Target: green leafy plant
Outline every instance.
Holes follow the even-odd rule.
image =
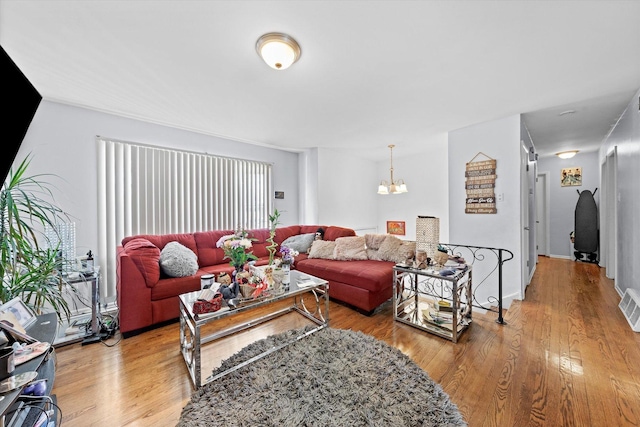
[[[266,248],[269,253],[269,265],[273,264],[278,244],[275,241],[276,228],[279,224],[280,213],[276,208],[272,215],[269,215],[270,229],[270,236],[266,239],[269,244]]]
[[[67,301],[63,297],[64,280],[60,273],[62,261],[58,255],[58,248],[40,247],[39,238],[44,238],[42,230],[48,226],[54,229],[56,224],[64,220],[68,220],[68,216],[52,202],[53,198],[52,187],[45,179],[48,175],[26,175],[31,157],[27,156],[15,170],[12,168],[0,191],[0,275],[2,282],[0,289],[0,302],[4,303],[18,296],[37,313],[41,313],[46,304],[50,305],[61,320],[63,315],[69,320],[70,312]],[[70,286],[71,290],[75,292],[75,288]]]

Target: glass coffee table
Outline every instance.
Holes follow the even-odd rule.
[[[317,331],[327,327],[329,319],[329,285],[327,281],[293,269],[290,274],[290,287],[279,294],[267,294],[254,299],[241,299],[231,306],[225,301],[219,311],[205,314],[194,314],[192,308],[199,295],[200,290],[179,295],[180,309],[180,349],[195,388],[199,387],[236,370]],[[298,313],[315,323],[315,327],[279,346],[273,347],[258,355],[242,363],[202,380],[202,345],[207,344],[282,316],[292,312]],[[267,313],[259,317],[247,320],[239,314],[264,307]],[[215,329],[215,322],[234,317],[240,317],[237,323],[220,330]],[[201,336],[202,328],[213,324],[214,332],[205,336]],[[291,303],[282,308],[282,304],[274,304],[291,298]],[[227,324],[234,322],[223,322]]]

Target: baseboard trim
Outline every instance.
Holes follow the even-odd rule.
[[[552,254],[548,256],[551,258],[568,259],[570,260],[573,259],[571,256],[559,255]]]

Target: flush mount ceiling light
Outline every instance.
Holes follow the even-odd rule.
[[[267,33],[259,38],[256,44],[256,48],[257,52],[270,67],[277,70],[283,70],[289,67],[299,59],[301,54],[301,50],[299,44],[291,37],[282,33]]]
[[[382,180],[378,188],[378,194],[397,194],[404,193],[408,192],[406,185],[403,179],[395,181],[393,175],[393,165],[392,150],[396,146],[392,144],[388,146],[391,150],[390,157],[390,180],[389,182]]]
[[[556,153],[557,156],[562,159],[568,159],[573,157],[577,154],[578,150],[570,150],[572,151],[567,151]]]

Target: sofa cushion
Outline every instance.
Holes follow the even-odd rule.
[[[345,261],[322,259],[313,259],[309,258],[297,262],[297,268],[304,273],[310,274],[324,279],[330,281],[343,283],[373,292],[379,292],[385,289],[391,288],[393,283],[393,263],[382,261],[365,260]]]
[[[334,226],[325,227],[324,240],[333,241],[340,237],[347,237],[356,235],[354,230],[349,228],[340,227]]]
[[[253,230],[247,230],[247,237],[252,240],[252,248],[250,251],[258,258],[270,255],[267,248],[270,244],[266,241],[270,236],[270,229],[255,229]],[[275,242],[275,236],[274,239]]]
[[[227,235],[233,234],[233,230],[214,230],[212,231],[194,232],[194,240],[197,246],[198,254],[198,262],[201,267],[204,267],[224,263],[229,261],[224,259],[224,250],[215,246],[220,238]]]
[[[198,270],[197,256],[192,250],[177,242],[168,242],[160,253],[160,266],[163,273],[170,277],[184,277],[194,275]]]
[[[157,301],[178,296],[181,294],[191,292],[196,290],[200,290],[201,282],[200,274],[179,278],[174,278],[170,277],[161,279],[155,287],[151,289],[151,301]],[[176,300],[175,305],[179,304]]]
[[[126,237],[122,240],[123,247],[129,241],[135,238],[145,238],[161,250],[164,248],[167,243],[176,241],[190,249],[198,256],[197,246],[194,238],[194,234],[190,233],[180,233],[176,234],[152,235],[142,235]]]
[[[281,246],[285,246],[300,253],[308,253],[309,250],[315,238],[315,233],[308,233],[306,234],[295,235],[288,238],[281,243]]]
[[[132,260],[145,279],[146,286],[151,287],[155,286],[160,278],[160,267],[159,263],[161,250],[148,240],[144,238],[135,238],[130,240],[123,247],[126,254],[131,257]]]
[[[313,233],[315,234],[318,229],[321,228],[326,231],[327,227],[328,226],[320,225],[300,225],[300,230],[298,234],[306,234]]]
[[[274,239],[276,243],[281,244],[290,237],[295,236],[301,234],[299,225],[294,225],[292,226],[280,227],[276,229],[276,234]]]
[[[317,240],[313,242],[309,251],[309,258],[333,259],[334,255],[335,245],[336,245],[335,241]]]
[[[365,240],[364,236],[352,236],[350,237],[340,237],[335,240],[335,246],[333,258],[337,260],[367,260],[368,258],[365,246]]]

